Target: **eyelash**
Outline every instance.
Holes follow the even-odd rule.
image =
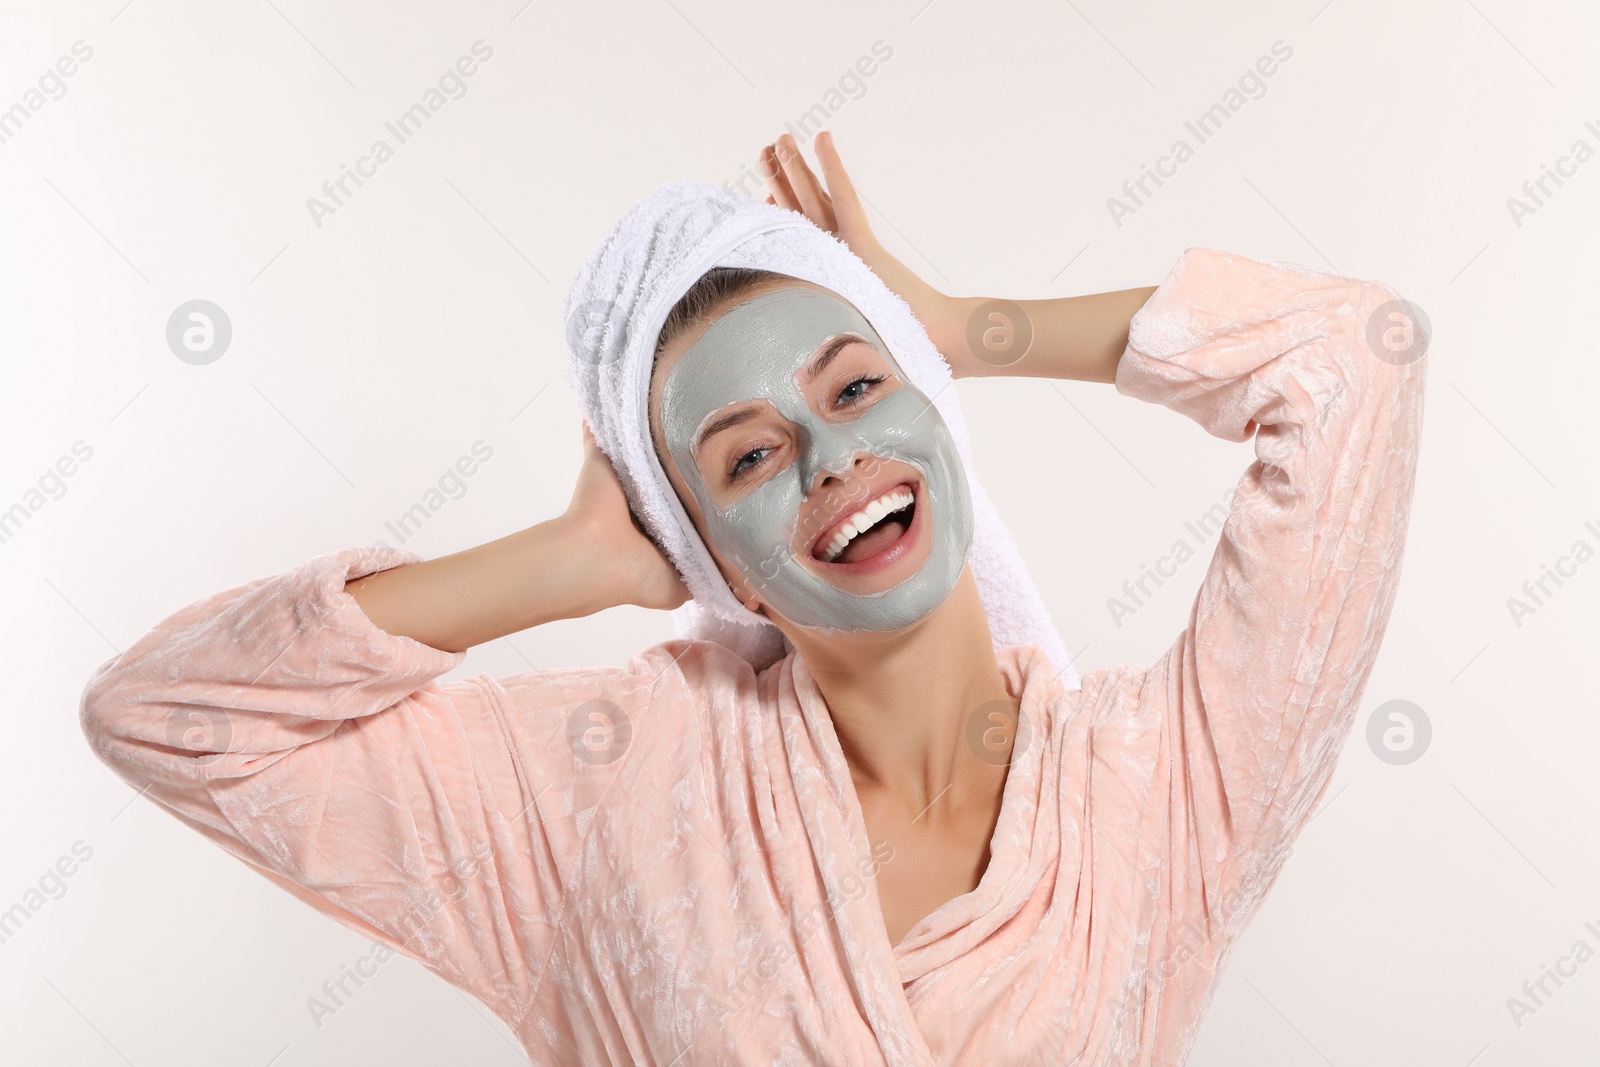
[[[752,449],[735,459],[733,464],[727,473],[727,480],[731,483],[739,480],[760,465],[769,449]],[[854,398],[843,402],[847,406],[856,406],[864,400],[870,390],[887,379],[887,374],[859,376],[848,383],[840,390],[840,398],[848,390],[858,385],[865,384],[869,389]],[[762,458],[749,466],[741,466],[747,458],[762,453]]]

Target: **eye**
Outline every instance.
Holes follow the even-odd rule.
[[[886,380],[887,375],[864,375],[856,378],[846,385],[840,392],[836,402],[846,406],[850,406],[858,403],[868,395],[872,388]]]
[[[749,451],[737,457],[727,473],[727,479],[730,483],[737,481],[763,462],[767,454],[772,449],[764,448],[757,448]]]

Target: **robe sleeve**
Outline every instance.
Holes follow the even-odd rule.
[[[436,679],[466,658],[380,629],[343,588],[347,580],[421,559],[408,551],[377,547],[345,549],[311,560],[296,569],[209,597],[180,610],[94,673],[81,699],[80,723],[95,753],[127,783],[281,887],[343,924],[425,965],[517,1027],[551,954],[566,879],[583,821],[610,791],[631,735],[645,725],[652,687],[672,660],[660,645],[639,654],[625,667],[536,671],[497,680],[481,676],[443,685]]]
[[[1387,285],[1191,247],[1134,319],[1116,377],[1117,391],[1182,413],[1225,441],[1253,441],[1255,457],[1239,479],[1186,627],[1154,666],[1114,668],[1084,681],[1095,710],[1091,730],[1095,854],[1114,882],[1132,940],[1143,939],[1143,987],[1123,1002],[1138,1005],[1141,1062],[1181,1062],[1234,943],[1274,880],[1296,837],[1325,792],[1353,723],[1394,604],[1415,478],[1423,409],[1426,337],[1401,335],[1407,320],[1389,315],[1400,295]]]

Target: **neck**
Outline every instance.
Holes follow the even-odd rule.
[[[978,783],[994,784],[995,763],[983,760],[968,742],[968,727],[975,717],[988,723],[984,705],[1000,701],[1011,716],[1017,707],[1006,689],[977,587],[969,565],[945,603],[911,628],[884,633],[862,632],[826,634],[802,629],[789,635],[825,700],[858,790],[894,794],[915,810],[931,804],[947,789],[957,793]]]

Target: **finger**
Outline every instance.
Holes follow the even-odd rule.
[[[797,212],[802,210],[783,169],[777,158],[774,145],[768,145],[762,152],[760,158],[760,169],[776,205]]]
[[[840,226],[848,231],[870,233],[870,226],[864,209],[838,154],[831,131],[824,130],[817,136],[815,149],[832,199],[834,213]]]
[[[830,232],[837,230],[837,223],[830,200],[807,163],[801,155],[797,144],[791,135],[786,133],[778,141],[778,158],[805,214],[820,227]]]

